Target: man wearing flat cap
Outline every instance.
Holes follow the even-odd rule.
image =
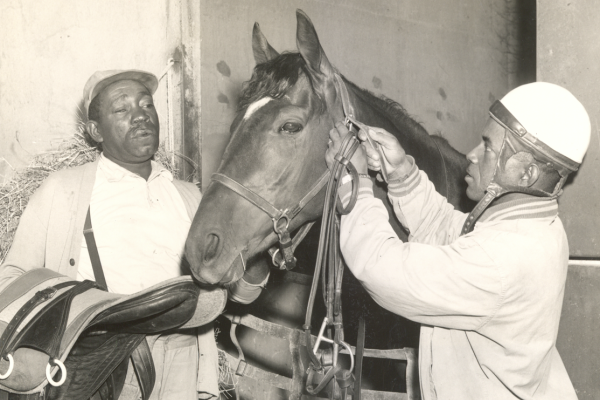
[[[84,235],[84,223],[89,215],[105,281],[110,292],[125,294],[135,293],[165,280],[187,274],[182,264],[185,241],[202,195],[194,184],[173,179],[172,174],[152,159],[159,146],[159,121],[152,97],[158,85],[158,79],[151,73],[135,70],[95,72],[84,87],[84,104],[88,114],[87,131],[94,140],[101,144],[102,152],[95,162],[57,172],[49,176],[32,197],[21,219],[12,247],[0,269],[0,291],[15,278],[32,269],[44,267],[78,280],[98,280]],[[156,379],[151,399],[185,399],[212,398],[218,396],[218,375],[217,352],[212,323],[202,327],[148,338],[156,370]],[[130,367],[120,399],[139,399],[140,395],[136,377]]]

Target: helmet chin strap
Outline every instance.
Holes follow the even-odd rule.
[[[502,195],[508,193],[507,191],[494,182],[493,181],[487,186],[486,192],[484,196],[476,205],[470,213],[467,218],[462,228],[461,232],[461,236],[470,233],[473,229],[476,222],[481,215],[493,200]]]
[[[525,152],[532,153],[532,151],[523,145],[520,141],[511,131],[507,129],[501,147],[493,176],[487,188],[484,196],[471,211],[466,220],[461,231],[461,236],[470,233],[473,229],[475,224],[480,216],[495,199],[508,193],[522,193],[538,197],[557,198],[562,192],[562,187],[568,175],[561,176],[560,180],[555,187],[552,193],[539,189],[530,187],[514,185],[506,182],[505,175],[505,167],[511,158],[520,152]]]
[[[490,117],[505,129],[505,134],[492,178],[487,188],[484,196],[473,209],[464,223],[461,236],[472,231],[477,220],[488,206],[497,198],[505,194],[514,192],[553,199],[558,197],[562,192],[562,188],[569,174],[578,170],[580,163],[573,160],[551,148],[527,130],[499,100],[491,106],[489,111]],[[507,178],[505,171],[508,161],[520,152],[525,152],[531,154],[538,164],[545,164],[547,168],[555,170],[560,177],[551,193],[535,187],[531,186],[521,186],[512,184]]]

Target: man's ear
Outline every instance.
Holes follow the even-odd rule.
[[[86,129],[88,133],[95,142],[99,143],[103,142],[103,138],[98,129],[98,125],[96,121],[91,120],[87,122],[86,123]]]
[[[518,183],[519,186],[524,187],[530,187],[534,185],[538,180],[540,176],[540,170],[539,166],[535,163],[530,163],[525,169],[521,178]]]

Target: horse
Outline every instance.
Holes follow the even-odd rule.
[[[302,202],[302,208],[288,221],[290,233],[321,216],[325,190],[315,190],[315,183],[327,170],[325,159],[329,132],[336,122],[346,118],[338,80],[342,80],[356,119],[367,125],[381,127],[394,134],[409,155],[413,156],[419,168],[426,172],[438,191],[457,209],[468,210],[472,205],[465,195],[466,184],[464,179],[467,162],[465,156],[454,149],[442,137],[432,136],[396,102],[361,89],[341,75],[328,60],[312,23],[304,12],[297,10],[297,53],[287,52],[280,54],[270,45],[256,22],[253,29],[252,46],[256,65],[251,79],[244,84],[237,113],[231,125],[231,137],[217,172],[262,198],[278,210],[288,210]],[[184,251],[192,273],[199,284],[229,286],[257,268],[264,268],[264,254],[278,239],[272,218],[255,203],[215,179],[208,185],[191,227]],[[273,270],[265,292],[250,306],[228,305],[228,313],[257,316],[268,322],[271,332],[278,326],[297,328],[303,324],[314,259],[317,229],[296,249],[299,264],[294,271]],[[419,326],[380,308],[349,273],[344,275],[344,319],[350,328],[360,314],[367,319],[366,346],[381,349],[406,346],[417,347]],[[241,349],[250,364],[290,378],[296,373],[298,357],[286,342],[241,326],[237,331]],[[365,368],[366,379],[372,387],[383,386],[387,390],[403,390],[395,363],[391,373],[382,373],[379,367]],[[254,388],[246,388],[246,397],[263,399],[296,398],[289,391],[265,389],[258,382]],[[398,222],[386,197],[385,183],[376,181],[374,193],[388,208],[391,223],[401,240],[407,241],[407,233]],[[319,327],[323,312],[322,308],[315,311],[313,326]],[[356,342],[356,333],[350,330],[345,337],[351,344]],[[314,197],[305,198],[312,190]],[[232,343],[222,345],[233,349]],[[219,342],[227,342],[219,336]]]

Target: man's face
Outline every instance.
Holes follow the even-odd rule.
[[[475,201],[481,200],[484,196],[487,188],[492,179],[505,134],[505,129],[490,117],[482,133],[482,142],[467,154],[467,158],[470,162],[465,179],[468,185],[466,192],[468,198]]]
[[[97,122],[97,131],[101,139],[104,155],[118,164],[135,164],[147,161],[156,153],[159,143],[159,122],[151,94],[145,86],[135,80],[121,80],[110,85],[100,93],[100,116]]]

